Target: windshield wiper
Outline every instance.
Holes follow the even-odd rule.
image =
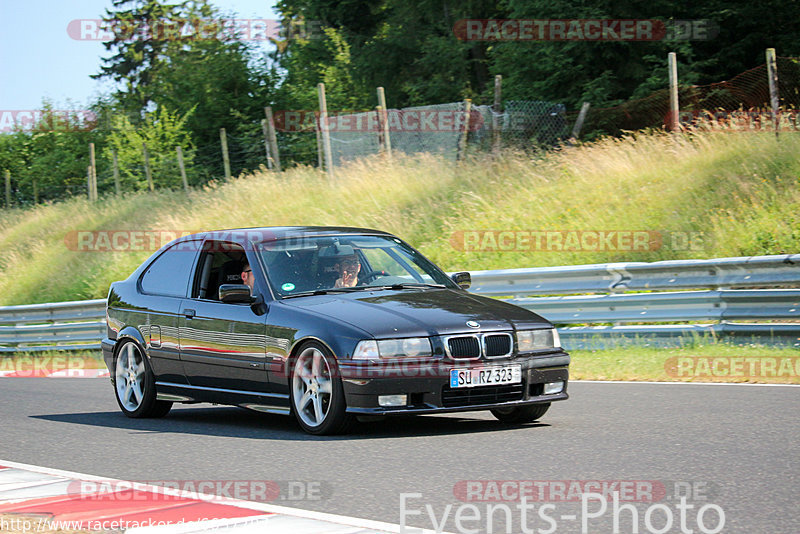
[[[325,289],[319,289],[310,291],[306,291],[287,295],[282,295],[283,299],[306,296],[317,295],[324,295],[329,293],[350,292],[354,292],[373,289],[371,286],[356,286],[354,287],[333,288]]]
[[[391,289],[398,290],[410,288],[446,288],[446,286],[441,284],[419,283],[409,283],[405,282],[403,283],[399,283],[388,285],[380,286],[376,286],[377,288],[382,289]]]

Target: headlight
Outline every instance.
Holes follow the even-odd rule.
[[[353,359],[366,360],[378,359],[379,358],[377,342],[374,340],[364,340],[359,342],[354,351]]]
[[[362,340],[357,346],[354,352],[353,359],[379,359],[413,357],[428,357],[432,356],[432,350],[429,338],[422,337],[420,338],[412,338],[381,340],[377,341],[373,340]]]
[[[556,329],[543,329],[539,330],[529,330],[517,331],[517,338],[518,352],[525,352],[555,348],[560,346],[560,339]]]

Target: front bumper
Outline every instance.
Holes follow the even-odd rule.
[[[373,363],[340,361],[339,365],[342,376],[348,414],[369,415],[423,414],[483,410],[553,402],[567,399],[568,369],[571,357],[565,352],[559,351],[546,354],[526,356],[500,360],[460,362],[442,360],[422,363],[399,363],[395,365],[389,362]],[[449,371],[455,368],[504,366],[520,364],[522,379],[520,384],[481,386],[470,388],[450,388]],[[382,395],[407,395],[407,405],[385,407],[378,404],[378,397]],[[547,395],[543,394],[544,383],[563,381],[564,385],[560,392]]]

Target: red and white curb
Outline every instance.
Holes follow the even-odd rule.
[[[399,525],[285,507],[135,483],[8,461],[0,459],[0,515],[40,518],[39,532],[46,526],[72,529],[121,531],[127,534],[190,534],[212,532],[243,534],[385,534],[402,532]]]

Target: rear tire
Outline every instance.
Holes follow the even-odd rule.
[[[114,360],[114,378],[113,383],[116,399],[123,414],[131,418],[159,418],[164,416],[171,410],[172,402],[157,400],[154,375],[148,361],[139,345],[134,340],[125,340],[120,346],[116,353]]]
[[[515,424],[526,423],[535,421],[541,418],[549,409],[551,403],[538,404],[508,408],[491,409],[491,413],[501,422]]]

